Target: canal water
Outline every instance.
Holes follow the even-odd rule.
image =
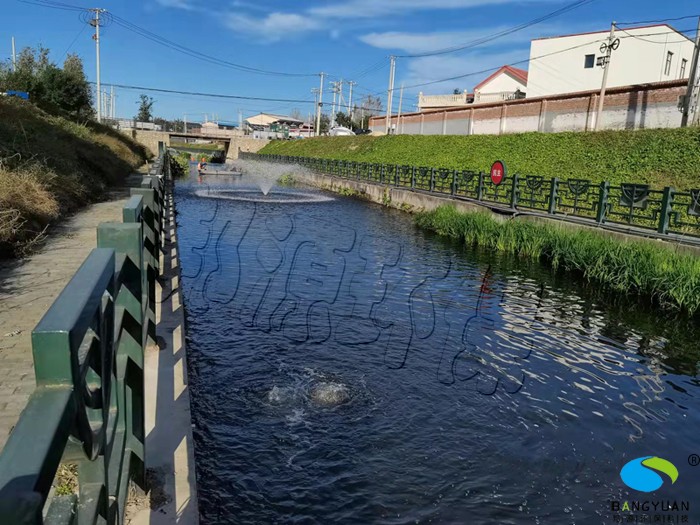
[[[390,524],[427,523],[522,524],[615,523],[631,514],[700,522],[700,470],[689,457],[700,452],[699,332],[695,323],[620,299],[614,300],[577,279],[535,264],[483,253],[417,229],[408,214],[350,198],[304,188],[274,188],[265,197],[244,177],[191,177],[176,184],[177,220],[185,309],[197,476],[202,523],[307,523]],[[662,487],[648,494],[625,486],[619,474],[626,462],[655,455],[673,463],[679,472],[675,484],[662,472]],[[613,512],[615,503],[649,502],[647,512]],[[661,511],[668,503],[689,504],[690,510]]]

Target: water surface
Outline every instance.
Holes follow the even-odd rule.
[[[610,500],[690,500],[689,523],[699,523],[694,497],[700,490],[700,471],[688,465],[688,454],[699,453],[698,370],[700,347],[697,325],[627,301],[613,301],[568,275],[556,274],[540,265],[482,253],[417,229],[408,214],[306,188],[275,188],[259,203],[246,177],[196,177],[176,184],[176,204],[186,312],[200,510],[203,523],[499,523],[615,523]],[[631,490],[620,481],[619,471],[628,460],[655,454],[676,464],[680,479],[649,495]]]

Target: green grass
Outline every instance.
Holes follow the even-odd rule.
[[[594,231],[570,229],[562,226],[542,224],[518,220],[497,221],[491,214],[482,212],[460,213],[452,206],[442,206],[433,211],[419,213],[416,218],[417,225],[443,235],[459,239],[468,244],[515,255],[525,258],[547,262],[554,268],[580,273],[589,281],[618,292],[646,297],[666,308],[679,309],[694,315],[700,308],[700,258],[690,254],[678,252],[667,245],[651,241],[622,241]]]
[[[671,185],[681,189],[700,188],[700,128],[656,129],[632,131],[621,131],[509,134],[500,136],[488,135],[458,136],[419,136],[411,135],[389,136],[326,137],[292,141],[273,141],[259,153],[327,158],[391,164],[423,166],[487,171],[494,160],[503,159],[511,173],[549,177],[588,179],[597,182],[607,180],[613,183],[628,182],[647,183],[657,188]]]
[[[201,151],[224,151],[224,145],[217,143],[193,143],[171,142],[170,147],[174,149],[190,152]]]
[[[3,96],[0,100],[0,258],[22,254],[40,238],[47,227],[66,214],[86,204],[102,199],[109,187],[117,185],[135,168],[143,164],[148,155],[145,148],[124,135],[106,126],[93,122],[80,124],[50,115],[28,102]]]

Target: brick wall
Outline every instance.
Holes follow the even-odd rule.
[[[594,128],[599,97],[599,91],[589,91],[554,96],[470,105],[469,107],[449,108],[402,115],[399,121],[394,115],[391,122],[398,134],[455,134],[459,135],[480,134],[495,134],[539,131],[544,132],[577,131],[590,130]],[[681,115],[677,108],[678,97],[686,92],[687,80],[676,81],[612,88],[607,91],[600,129],[631,129],[680,127]],[[379,116],[370,119],[370,128],[376,133],[384,133],[386,118]]]

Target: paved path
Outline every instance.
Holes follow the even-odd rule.
[[[113,221],[122,222],[122,209],[129,191],[125,190],[113,193],[110,201],[92,205],[56,227],[50,232],[48,240],[38,252],[26,259],[0,264],[0,451],[3,447],[8,437],[35,386],[31,345],[31,332],[92,249],[96,246],[96,227],[100,222]]]

